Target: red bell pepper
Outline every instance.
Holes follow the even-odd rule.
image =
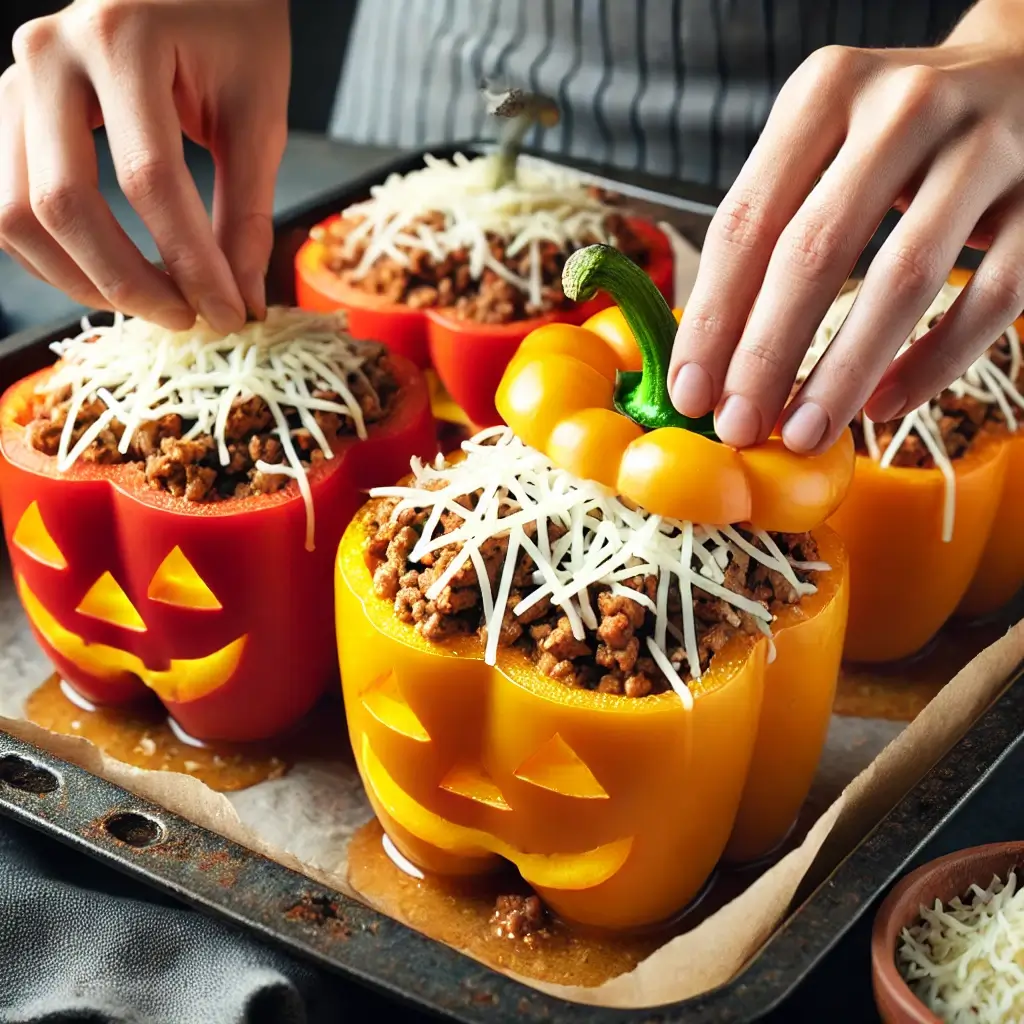
[[[458,317],[450,308],[423,309],[381,301],[378,297],[348,285],[324,264],[324,244],[309,238],[296,255],[296,291],[298,305],[306,310],[326,312],[342,309],[347,313],[349,331],[356,337],[380,341],[422,367],[433,366],[448,393],[478,428],[502,423],[494,405],[494,397],[505,370],[521,341],[537,328],[554,321],[581,325],[593,314],[613,303],[605,292],[573,308],[507,324],[492,325]],[[646,245],[649,255],[646,271],[670,304],[674,294],[674,262],[671,246],[665,235],[652,223],[636,218],[626,219],[631,229]],[[341,215],[329,219],[320,226],[326,231]]]
[[[309,473],[315,516],[314,550],[306,550],[307,510],[294,482],[276,493],[198,505],[149,487],[137,464],[107,466],[78,462],[68,472],[58,473],[55,459],[29,446],[24,433],[35,388],[48,369],[16,383],[0,400],[0,504],[16,585],[36,637],[64,679],[91,703],[120,705],[133,702],[152,690],[186,732],[202,740],[253,741],[284,731],[308,711],[337,674],[332,595],[333,558],[346,525],[372,486],[391,482],[406,471],[411,456],[432,457],[437,446],[427,387],[421,373],[405,359],[392,357],[399,390],[391,417],[369,427],[366,440],[344,437],[334,447],[335,457],[314,465]]]

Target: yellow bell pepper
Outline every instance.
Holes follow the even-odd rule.
[[[668,358],[678,321],[645,273],[612,248],[596,245],[574,252],[564,267],[563,288],[575,300],[585,299],[601,288],[613,295],[620,309],[600,313],[581,326],[547,325],[527,335],[505,373],[496,395],[496,406],[506,423],[525,443],[545,453],[555,465],[579,477],[596,480],[654,514],[684,520],[720,524],[747,522],[759,529],[782,532],[805,532],[822,523],[841,501],[853,475],[854,445],[849,430],[826,453],[806,457],[790,452],[776,436],[761,445],[738,451],[715,439],[710,415],[694,422],[674,410],[667,389]]]
[[[737,638],[716,655],[700,682],[692,683],[693,709],[687,711],[673,691],[636,699],[569,687],[544,675],[518,649],[500,648],[495,667],[483,662],[483,644],[475,635],[433,643],[395,617],[392,603],[375,596],[363,552],[367,536],[365,516],[357,516],[343,538],[336,565],[336,608],[343,692],[351,743],[367,794],[386,832],[404,856],[430,872],[461,875],[490,872],[502,858],[510,862],[556,912],[571,921],[618,930],[665,920],[686,905],[702,888],[732,836],[732,851],[754,857],[776,845],[795,817],[810,785],[827,726],[846,609],[845,561],[839,540],[827,528],[816,535],[822,555],[836,566],[817,594],[783,616],[775,663],[766,668],[767,639]],[[762,696],[767,680],[776,710],[762,719]]]
[[[765,689],[758,735],[745,788],[725,856],[730,862],[743,863],[760,859],[777,848],[788,836],[810,789],[827,737],[843,650],[850,595],[848,557],[839,536],[825,526],[814,530],[820,557],[832,570],[818,578],[818,592],[781,611],[772,629],[776,656],[765,668]]]

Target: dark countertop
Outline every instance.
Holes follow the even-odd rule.
[[[819,968],[794,996],[766,1019],[774,1024],[830,1019],[838,1024],[878,1021],[871,996],[869,957],[870,913],[829,953]],[[1018,784],[1024,770],[1024,748],[1020,748],[998,769],[988,786],[927,845],[918,862],[964,847],[989,842],[1024,838],[1024,792]],[[277,206],[280,211],[390,159],[395,151],[363,149],[334,144],[313,136],[295,136],[291,141],[279,178]],[[84,887],[125,897],[126,905],[168,902],[132,879],[128,879],[10,821],[0,820],[0,846],[6,840],[28,849],[50,877],[62,877]],[[0,252],[0,300],[11,331],[76,315],[79,309],[60,294],[31,278]],[[355,1021],[386,1012],[393,1018],[412,1021],[424,1019],[397,1009],[350,983],[324,972],[307,1000],[310,1021],[338,1020],[342,1015]],[[101,181],[117,215],[148,256],[156,254],[138,219],[118,192],[106,153],[101,152]],[[189,155],[202,193],[209,197],[212,189],[212,166],[205,154],[192,151]],[[94,936],[91,941],[104,942],[103,936]],[[308,972],[295,965],[296,974]]]

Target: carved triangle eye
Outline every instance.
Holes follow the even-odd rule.
[[[61,570],[67,568],[67,561],[45,526],[37,501],[33,501],[26,509],[16,527],[12,539],[13,543],[32,558],[44,565]]]
[[[147,626],[127,595],[108,570],[95,582],[83,598],[77,609],[77,612],[122,628],[138,632],[146,632]]]
[[[450,770],[441,782],[440,787],[447,791],[500,810],[507,810],[511,809],[499,788],[481,768],[474,766],[457,766]]]
[[[148,596],[151,600],[170,605],[199,610],[220,610],[222,605],[209,587],[185,556],[180,547],[175,546],[165,558],[154,574],[148,589]]]
[[[608,799],[608,794],[589,768],[557,732],[552,738],[530,756],[514,773],[517,778],[542,788],[567,796],[586,799]]]
[[[425,728],[402,694],[393,673],[389,673],[371,683],[362,696],[362,703],[371,716],[386,727],[397,733],[419,742],[430,742],[430,737]]]

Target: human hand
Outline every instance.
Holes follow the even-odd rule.
[[[177,330],[190,327],[198,311],[220,332],[240,329],[248,311],[261,317],[266,309],[264,278],[273,240],[272,207],[274,181],[285,143],[290,56],[288,0],[77,0],[61,12],[25,23],[13,37],[15,64],[0,76],[0,244],[25,268],[87,306],[119,310]],[[99,192],[93,128],[105,125],[120,186],[153,237],[167,272],[150,264],[125,234]],[[211,150],[216,170],[212,225],[184,159],[182,134]]]
[[[815,53],[782,88],[764,132],[710,226],[695,285],[675,341],[668,381],[675,406],[694,418],[715,409],[717,433],[724,442],[740,448],[764,440],[780,426],[785,444],[796,452],[817,452],[832,444],[861,407],[876,421],[888,421],[916,407],[949,385],[1024,310],[1024,39],[1018,23],[995,45],[967,19],[943,46],[928,49],[868,50],[828,47]],[[886,212],[894,206],[905,213],[870,265],[860,295],[840,333],[785,411],[798,370],[817,328]],[[987,250],[980,267],[942,321],[894,362],[893,357],[939,290],[965,243]]]

